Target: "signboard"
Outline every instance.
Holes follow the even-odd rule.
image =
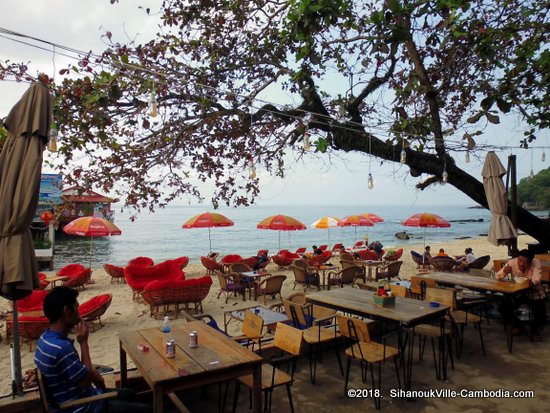
[[[62,185],[62,174],[42,174],[41,177],[39,199],[39,204],[43,204],[54,205],[61,203]]]

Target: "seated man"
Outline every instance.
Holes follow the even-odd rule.
[[[323,253],[323,251],[315,245],[312,246],[313,252],[313,254],[316,255],[322,255]]]
[[[44,377],[44,383],[52,401],[58,404],[73,400],[95,395],[105,392],[105,384],[103,378],[95,369],[92,364],[88,343],[88,337],[89,331],[87,323],[80,319],[77,297],[79,292],[70,288],[61,286],[53,289],[45,298],[43,307],[45,315],[50,323],[49,329],[44,332],[37,343],[34,361]],[[135,413],[150,412],[151,408],[144,404],[132,402],[135,398],[135,392],[129,389],[120,389],[118,398],[104,401],[99,401],[64,410],[64,412],[95,413],[109,412],[110,413],[131,411]],[[68,334],[73,328],[81,350],[81,357],[79,358],[72,340],[68,338]]]
[[[448,255],[443,248],[440,248],[438,253],[434,256],[439,257],[448,257]]]
[[[374,241],[367,247],[371,250],[373,250],[379,255],[381,255],[383,250],[383,244],[379,241]]]
[[[516,315],[516,310],[520,305],[525,303],[529,304],[534,319],[532,324],[530,333],[533,341],[542,341],[540,330],[546,319],[545,294],[544,290],[541,284],[542,269],[540,261],[534,257],[534,253],[526,249],[520,251],[518,257],[507,262],[496,275],[496,279],[502,279],[508,276],[521,276],[528,279],[533,289],[513,298],[506,296],[499,308],[499,310],[505,322],[512,324],[514,334],[521,334],[522,330],[518,319]]]
[[[257,261],[253,268],[253,270],[257,270],[261,268],[262,268],[262,264],[263,264],[268,261],[269,261],[269,259],[266,251],[265,251],[261,253],[263,254],[257,256]]]

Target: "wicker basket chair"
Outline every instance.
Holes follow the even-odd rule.
[[[68,287],[76,289],[85,289],[85,284],[90,281],[92,275],[92,271],[90,268],[86,268],[79,273],[70,277],[62,283],[62,285]]]
[[[89,300],[83,303],[79,307],[79,312],[82,319],[90,323],[93,332],[94,331],[104,326],[100,317],[104,314],[109,307],[112,301],[112,294],[108,293],[109,294],[103,294],[93,297]]]
[[[105,271],[111,278],[111,283],[126,283],[126,281],[124,275],[124,267],[121,267],[114,265],[106,263],[103,267]]]

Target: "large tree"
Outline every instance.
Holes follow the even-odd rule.
[[[62,140],[62,152],[69,166],[75,153],[84,152],[89,162],[86,168],[74,168],[67,177],[87,186],[100,181],[105,191],[116,189],[129,205],[155,207],[185,195],[202,197],[193,179],[212,180],[217,185],[212,201],[246,205],[258,194],[260,181],[248,177],[247,166],[251,160],[271,173],[283,177],[286,152],[305,151],[303,139],[310,140],[318,155],[353,151],[371,154],[385,161],[400,162],[403,147],[411,176],[418,177],[418,189],[446,181],[484,207],[488,207],[482,184],[455,163],[455,156],[488,149],[474,143],[482,138],[485,127],[509,118],[526,126],[522,146],[530,145],[540,130],[549,126],[549,1],[534,0],[359,0],[164,0],[160,11],[161,23],[155,38],[143,44],[117,42],[108,31],[105,35],[111,45],[100,55],[87,54],[77,65],[61,70],[62,75],[74,74],[55,86],[57,98],[56,119]],[[519,228],[550,245],[550,225],[519,208]],[[0,76],[28,77],[27,67],[20,63],[1,67]],[[282,106],[259,98],[284,94],[299,103]],[[160,115],[151,119],[147,109],[151,91],[155,92]],[[157,11],[144,10],[144,18],[158,18]]]

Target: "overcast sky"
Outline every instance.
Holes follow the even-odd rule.
[[[341,154],[341,159],[333,159],[330,163],[325,159],[309,156],[297,162],[291,161],[287,179],[283,181],[269,176],[259,170],[262,193],[258,202],[262,204],[327,204],[386,205],[390,204],[421,205],[439,204],[469,205],[474,202],[450,185],[438,185],[424,191],[415,191],[414,186],[417,181],[407,174],[409,168],[396,164],[385,163],[381,167],[378,159],[372,159],[371,169],[375,182],[374,190],[367,189],[367,177],[369,169],[369,159],[365,155],[353,154]],[[121,4],[111,6],[109,0],[24,0],[16,1],[0,0],[3,11],[0,16],[0,27],[82,50],[100,52],[104,46],[101,36],[106,29],[114,33],[114,39],[125,41],[130,38],[144,41],[156,32],[155,18],[147,17],[137,6],[150,7],[153,12],[161,1],[121,0]],[[45,72],[52,76],[71,61],[43,45],[48,50],[41,50],[0,36],[0,61],[29,62],[30,67],[36,72]],[[518,180],[529,175],[532,166],[535,172],[549,166],[541,161],[542,149],[526,150],[513,150],[518,160]],[[523,136],[517,127],[503,126],[490,130],[484,136],[476,137],[476,141],[504,145],[516,145]],[[29,85],[0,81],[0,116],[4,118]],[[462,154],[456,161],[471,174],[479,177],[485,154],[480,152],[480,159],[472,155],[472,162],[465,165]],[[504,166],[511,151],[498,153]],[[537,145],[549,145],[548,132]]]

